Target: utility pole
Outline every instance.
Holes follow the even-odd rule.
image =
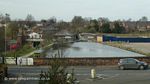
[[[7,50],[7,38],[6,34],[7,24],[7,17],[9,17],[9,14],[6,13],[5,16],[5,24],[4,29],[5,27],[4,31],[5,29],[5,36],[4,34],[5,38],[5,56],[3,56],[3,63],[5,63],[5,58],[7,54],[6,52]]]
[[[7,48],[6,43],[7,43],[6,38],[6,25],[7,27],[6,22],[6,17],[5,19],[5,24],[4,29],[5,27],[4,31],[5,29],[5,36],[4,34],[5,38],[5,57],[3,54],[3,63],[5,63],[5,60]],[[6,13],[5,15],[7,15]]]

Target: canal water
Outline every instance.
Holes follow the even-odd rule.
[[[143,57],[144,55],[132,52],[125,50],[110,46],[98,43],[88,42],[78,42],[71,44],[69,48],[66,48],[63,52],[63,56],[67,58],[99,58],[103,57],[101,58],[106,57]],[[49,59],[49,57],[51,58],[52,53],[50,52],[46,53],[48,54],[47,56]]]

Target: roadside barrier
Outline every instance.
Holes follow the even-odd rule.
[[[14,58],[16,57],[7,57],[5,58],[6,60],[6,64],[13,65],[34,65],[34,63],[33,58],[26,58],[20,57]]]

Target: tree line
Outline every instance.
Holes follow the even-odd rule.
[[[11,19],[9,14],[4,14],[6,15],[0,14],[0,23],[5,24],[3,23],[8,23],[7,26],[7,35],[8,37],[15,38],[16,37],[18,32],[19,32],[19,29],[24,30],[30,29],[35,26],[36,26],[37,22],[39,23],[39,22],[43,24],[44,26],[51,25],[55,27],[59,28],[59,30],[67,29],[68,30],[71,32],[78,33],[86,32],[89,33],[129,33],[129,30],[128,32],[123,24],[123,22],[128,21],[128,22],[132,22],[132,19],[130,18],[127,20],[121,20],[111,21],[107,18],[103,17],[101,17],[97,19],[93,19],[89,17],[82,18],[84,17],[80,16],[74,16],[72,20],[69,22],[68,22],[61,20],[57,21],[56,17],[51,17],[48,19],[47,20],[43,19],[40,21],[36,21],[34,17],[30,14],[28,14],[26,18],[24,19],[26,20],[15,20],[17,21],[11,20]],[[141,17],[138,21],[143,22],[147,22],[148,20],[149,19],[145,16]]]
[[[107,18],[103,17],[101,17],[97,19],[87,18],[88,17],[84,18],[81,16],[74,16],[74,18],[69,22],[61,21],[56,23],[56,25],[60,27],[61,28],[67,28],[69,30],[73,32],[79,33],[83,32],[92,33],[129,33],[137,31],[136,28],[129,29],[127,30],[124,25],[124,22],[148,22],[148,18],[145,16],[141,17],[138,21],[132,21],[132,19],[130,18],[127,20],[121,20],[111,21]]]

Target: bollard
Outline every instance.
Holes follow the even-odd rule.
[[[71,74],[67,74],[67,79],[69,79],[73,76]]]
[[[96,78],[96,73],[95,69],[91,69],[91,77],[92,79]]]
[[[67,74],[67,83],[69,83],[70,84],[71,82],[72,75],[71,74]]]

